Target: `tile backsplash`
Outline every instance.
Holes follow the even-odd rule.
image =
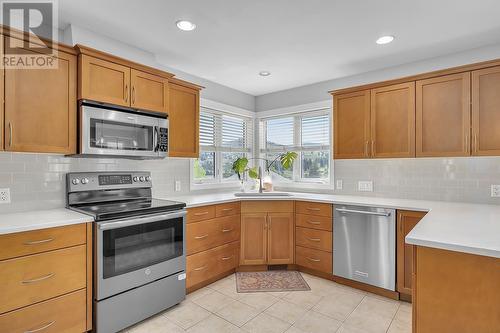
[[[185,194],[189,191],[190,164],[189,159],[182,159],[170,158],[162,160],[142,160],[79,158],[72,158],[59,155],[39,154],[28,154],[0,152],[0,188],[10,188],[11,196],[11,204],[0,204],[0,213],[22,211],[32,209],[47,209],[65,206],[65,181],[66,173],[71,172],[104,171],[151,171],[153,180],[153,193],[155,197],[165,198]],[[174,181],[181,181],[181,192],[174,192]]]
[[[483,203],[500,204],[500,198],[490,198],[490,185],[500,183],[500,157],[475,157],[473,158],[435,158],[401,159],[343,160],[334,161],[334,169],[335,179],[343,180],[343,189],[333,191],[337,194],[392,197],[397,198]],[[151,171],[153,179],[153,196],[163,198],[172,197],[189,193],[190,184],[189,159],[169,158],[162,160],[132,160],[116,159],[70,158],[59,155],[10,153],[0,152],[0,188],[10,188],[11,196],[11,204],[0,204],[0,213],[39,209],[65,207],[65,175],[69,172],[102,171]],[[358,192],[358,181],[373,181],[373,192]],[[174,181],[181,181],[181,192],[174,192]]]
[[[392,198],[400,198],[432,200],[500,204],[500,198],[492,198],[490,188],[491,184],[500,184],[500,157],[465,157],[461,158],[429,158],[395,159],[345,160],[334,161],[334,169],[335,179],[344,181],[342,190],[335,190],[335,194],[394,197]],[[358,192],[358,181],[373,181],[373,192]]]

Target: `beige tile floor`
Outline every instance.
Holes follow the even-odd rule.
[[[236,292],[234,275],[229,276],[191,294],[180,304],[122,332],[131,333],[231,333],[235,332],[246,333],[361,333],[376,333],[380,332],[395,333],[411,333],[411,304],[395,301],[347,287],[333,282],[302,273],[312,290],[308,291],[241,294]]]

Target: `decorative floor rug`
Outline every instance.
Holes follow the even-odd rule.
[[[301,291],[307,291],[311,290],[309,286],[302,276],[299,271],[265,271],[261,272],[236,272],[236,285],[238,293],[263,292]]]

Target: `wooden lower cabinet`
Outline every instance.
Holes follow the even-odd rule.
[[[296,246],[296,264],[300,266],[305,267],[317,271],[332,274],[333,261],[332,257],[332,253],[327,252],[308,248],[300,246]]]
[[[481,333],[488,333],[499,332],[500,324],[500,304],[499,300],[500,290],[500,259],[496,258],[417,246],[414,252],[413,315],[413,333],[427,333],[431,332],[448,333],[468,332]]]
[[[235,241],[239,241],[240,237],[240,215],[234,215],[193,223],[186,224],[186,236],[187,256],[198,252],[204,251],[217,246]]]
[[[405,237],[427,213],[423,212],[407,211],[399,210],[397,216],[397,291],[411,297],[412,293],[412,281],[413,259],[413,254],[415,246],[405,243]]]
[[[267,250],[268,246],[267,237],[267,213],[245,213],[241,215],[241,241],[240,264],[243,265],[262,265],[267,263]]]
[[[296,230],[296,245],[297,245],[309,248],[316,249],[328,252],[332,252],[332,232],[321,230],[311,229],[307,228],[297,227]]]
[[[74,225],[2,235],[0,237],[0,243],[4,245],[0,252],[0,332],[85,332],[92,329],[92,222]]]
[[[233,270],[238,266],[239,258],[239,249],[240,245],[238,241],[232,243],[223,245],[212,249],[188,256],[186,260],[186,273],[187,271],[186,287],[188,290],[223,273]]]
[[[86,320],[86,291],[85,289],[74,292],[39,303],[17,310],[0,315],[0,332],[31,332],[64,333],[79,333],[87,331]]]
[[[271,265],[276,264],[292,264],[294,261],[294,217],[293,213],[268,213],[267,219],[268,221],[268,233],[267,238],[268,242],[267,247],[267,263]]]

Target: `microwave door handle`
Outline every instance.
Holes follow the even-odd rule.
[[[154,126],[153,136],[153,140],[154,152],[158,152],[159,148],[159,144],[158,135],[159,135],[158,130],[158,126]]]
[[[129,219],[119,220],[118,221],[99,224],[98,227],[101,230],[109,230],[121,228],[131,226],[149,223],[161,221],[162,220],[180,218],[184,218],[186,214],[186,210],[182,210],[182,211],[170,213],[151,216],[145,216],[141,217],[141,216]]]

